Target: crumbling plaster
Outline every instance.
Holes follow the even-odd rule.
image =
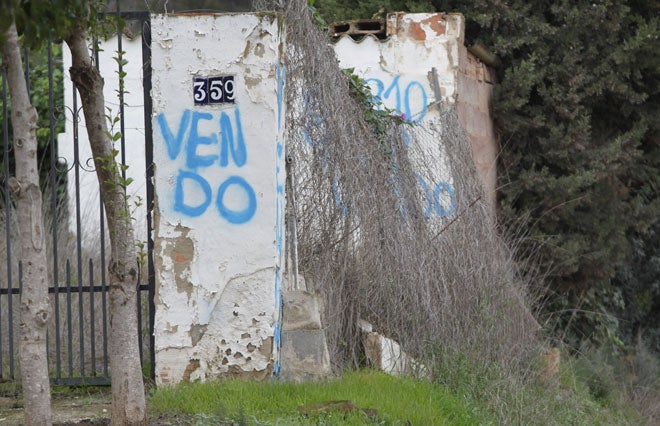
[[[284,143],[282,117],[283,72],[280,65],[282,17],[274,14],[197,14],[193,15],[152,15],[152,82],[156,206],[154,210],[154,257],[156,268],[156,312],[155,327],[157,383],[173,383],[183,380],[204,380],[220,376],[269,377],[277,365],[276,337],[278,333],[283,231]],[[195,104],[193,78],[233,77],[233,87],[224,82],[223,89],[233,102],[201,105]]]

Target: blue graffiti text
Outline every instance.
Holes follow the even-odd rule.
[[[200,170],[212,167],[226,168],[232,166],[240,168],[246,165],[248,161],[247,148],[242,127],[240,111],[237,107],[232,114],[222,111],[217,115],[207,112],[184,110],[179,119],[178,127],[174,132],[163,113],[158,115],[157,120],[170,160],[176,160],[182,153],[185,157],[183,162],[184,168],[179,169],[176,179],[174,191],[173,210],[191,217],[197,217],[205,214],[215,197],[215,207],[220,217],[232,224],[242,224],[251,220],[257,211],[257,198],[254,190],[247,180],[240,176],[232,175],[217,184],[215,195],[212,187],[216,182],[210,182],[202,175]],[[220,130],[216,133],[202,130],[215,127]]]

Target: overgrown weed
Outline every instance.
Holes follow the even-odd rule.
[[[632,407],[650,424],[657,424],[660,420],[660,360],[648,348],[640,338],[634,346],[629,348],[623,348],[613,345],[604,345],[598,348],[591,349],[582,354],[575,363],[575,372],[590,394],[594,399],[602,403],[622,407]]]
[[[505,239],[498,233],[493,210],[487,199],[454,105],[440,98],[424,109],[424,122],[410,125],[422,117],[374,113],[366,95],[355,77],[340,70],[326,35],[311,20],[307,1],[269,2],[285,14],[287,21],[287,156],[290,160],[295,202],[291,222],[297,225],[299,264],[310,290],[318,293],[323,301],[323,320],[333,363],[338,372],[361,364],[362,335],[357,321],[368,321],[382,334],[399,342],[407,354],[432,367],[430,352],[438,342],[456,351],[474,353],[477,357],[512,367],[538,348],[540,327],[531,311],[528,277],[523,276]]]
[[[552,424],[564,425],[582,424],[586,425],[597,424],[641,424],[648,419],[635,410],[634,406],[594,397],[588,384],[575,366],[576,362],[566,354],[558,372],[552,376],[544,375],[544,362],[540,356],[530,360],[523,371],[508,371],[496,363],[480,361],[460,353],[445,352],[436,365],[437,379],[457,395],[466,399],[476,406],[484,417],[490,419],[495,424],[543,425]]]

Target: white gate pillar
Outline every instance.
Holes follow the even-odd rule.
[[[284,245],[284,70],[280,62],[283,49],[283,18],[275,13],[243,14],[152,15],[152,77],[155,205],[154,212],[154,257],[156,273],[155,312],[155,373],[157,383],[175,383],[182,380],[202,380],[224,376],[239,376],[259,379],[269,377],[278,367],[282,253]]]

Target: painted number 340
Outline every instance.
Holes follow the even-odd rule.
[[[193,81],[193,97],[195,105],[202,105],[224,103],[235,103],[235,90],[234,76],[219,76],[215,77],[195,77]]]

